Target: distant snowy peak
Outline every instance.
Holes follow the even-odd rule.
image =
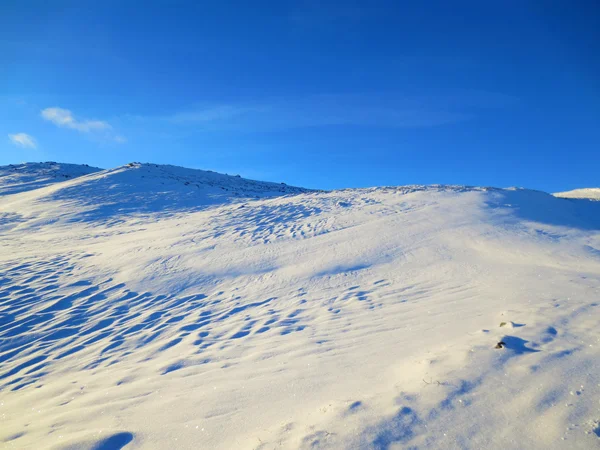
[[[82,176],[101,171],[102,169],[85,165],[81,165],[50,162],[41,162],[39,163],[25,163],[13,165],[0,166],[0,196],[18,193],[40,188],[56,183],[73,179]]]
[[[94,187],[100,189],[92,197],[102,196],[102,190],[105,189],[125,195],[135,193],[142,196],[147,192],[151,199],[153,194],[179,194],[189,199],[191,191],[207,193],[207,191],[216,190],[220,193],[227,193],[225,197],[236,197],[258,198],[312,192],[310,190],[279,183],[250,180],[237,175],[229,175],[204,170],[184,168],[176,166],[134,162],[116,168],[105,170],[92,166],[49,162],[25,163],[16,165],[0,166],[0,196],[18,193],[46,187],[59,182],[72,181],[84,175],[94,175],[88,178],[61,185],[61,189],[75,188],[76,186],[90,188]],[[40,191],[39,196],[51,195],[51,191]],[[211,201],[208,203],[221,203],[221,201]],[[224,195],[217,195],[223,200]],[[209,196],[214,200],[216,195]],[[58,192],[53,189],[52,194]]]
[[[588,199],[593,200],[600,200],[600,188],[585,188],[583,189],[577,189],[569,191],[554,193],[553,195],[557,197],[568,198]]]

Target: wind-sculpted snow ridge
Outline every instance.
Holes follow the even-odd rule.
[[[80,165],[50,162],[43,162],[41,163],[26,163],[14,165],[0,166],[0,196],[8,195],[40,188],[52,184],[61,182],[96,172],[103,170],[102,169],[85,165]]]
[[[600,445],[600,202],[560,198],[538,191],[456,186],[407,186],[318,192],[182,168],[135,164],[0,198],[0,299],[0,441],[7,448],[31,449],[212,448],[222,449],[319,448],[386,449],[390,448],[587,449]]]

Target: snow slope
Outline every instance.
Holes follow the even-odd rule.
[[[600,200],[600,188],[585,188],[583,189],[578,189],[570,191],[563,192],[552,194],[557,197],[568,198],[590,199],[593,200]]]
[[[135,165],[101,172],[0,199],[0,441],[8,448],[183,448],[374,448],[530,448],[581,449],[598,448],[600,437],[600,202],[555,197],[538,191],[450,186],[412,186],[318,192],[167,166]]]

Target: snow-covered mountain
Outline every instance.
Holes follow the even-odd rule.
[[[166,165],[131,163],[114,169],[106,170],[66,164],[44,163],[40,165],[27,163],[19,173],[27,173],[26,193],[9,199],[17,213],[0,222],[0,227],[20,226],[35,229],[38,221],[45,223],[50,216],[53,223],[70,224],[79,220],[91,226],[105,226],[120,223],[129,218],[153,221],[158,217],[169,216],[197,211],[216,205],[242,202],[262,198],[310,192],[310,190],[294,187],[281,183],[261,182],[213,172]],[[5,189],[19,192],[19,187],[14,185],[14,175]],[[0,171],[12,174],[11,166],[4,166]],[[29,190],[37,185],[46,187],[43,189]],[[57,206],[61,213],[55,214]],[[35,180],[38,172],[40,181]],[[54,208],[48,209],[50,203]]]
[[[13,186],[0,197],[0,440],[8,448],[223,448],[487,448],[596,448],[600,441],[600,202],[560,198],[539,191],[455,186],[409,186],[320,192],[195,170],[148,164],[134,164],[106,171],[93,170],[58,182],[37,181],[34,169],[23,181],[32,188]]]

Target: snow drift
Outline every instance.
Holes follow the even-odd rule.
[[[107,171],[68,168],[79,176],[52,183],[44,170],[30,170],[21,190],[13,177],[0,200],[0,438],[8,448],[444,448],[591,448],[598,446],[600,411],[600,202],[560,198],[538,191],[454,186],[411,186],[319,192],[202,171],[149,164],[134,164]]]

